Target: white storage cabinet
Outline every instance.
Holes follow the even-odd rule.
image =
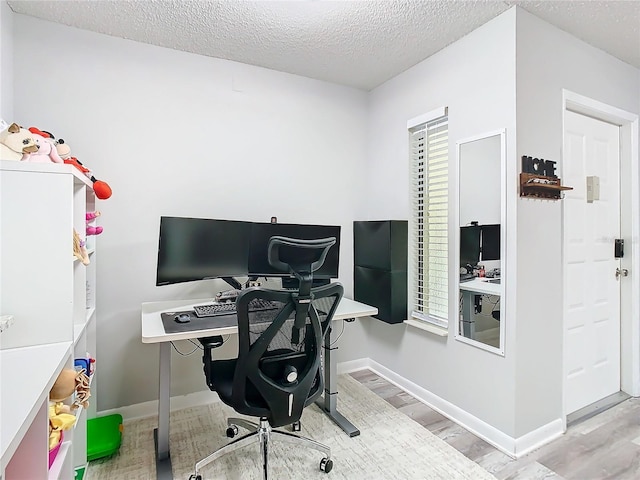
[[[73,368],[74,358],[96,356],[96,267],[95,236],[87,239],[90,264],[85,266],[73,256],[73,228],[84,240],[86,227],[85,214],[97,209],[91,181],[71,165],[0,161],[0,315],[13,315],[13,323],[0,334],[0,477],[4,480],[74,479],[75,468],[86,467],[86,421],[95,415],[95,395],[90,398],[90,412],[79,408],[75,413],[77,418],[75,428],[64,432],[64,441],[52,466],[48,469],[48,393],[62,368]]]

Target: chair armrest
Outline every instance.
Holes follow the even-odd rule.
[[[218,335],[216,336],[206,337],[198,338],[198,339],[205,349],[209,349],[221,347],[224,342],[222,336]]]

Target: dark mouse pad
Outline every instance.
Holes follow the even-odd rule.
[[[233,327],[237,326],[237,318],[235,313],[210,317],[205,317],[201,318],[197,317],[193,310],[188,311],[181,311],[160,313],[165,331],[167,334],[214,328],[229,327]],[[179,323],[175,321],[175,317],[181,314],[186,314],[190,315],[190,321],[185,323]]]

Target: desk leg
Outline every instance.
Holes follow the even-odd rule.
[[[474,298],[476,294],[470,291],[463,291],[463,306],[462,333],[465,338],[475,339],[475,323],[474,319],[475,311],[475,307]]]
[[[154,432],[154,436],[156,452],[156,474],[158,480],[173,480],[172,470],[169,447],[169,428],[170,406],[170,384],[171,368],[170,364],[171,354],[171,346],[170,342],[161,342],[160,347],[159,370],[159,391],[158,414],[158,427]]]
[[[355,426],[340,413],[337,410],[337,362],[332,356],[331,352],[338,347],[331,347],[331,341],[332,331],[330,326],[330,329],[325,338],[324,345],[324,369],[325,391],[323,397],[315,401],[325,413],[330,418],[351,437],[358,436],[360,433],[359,429]]]

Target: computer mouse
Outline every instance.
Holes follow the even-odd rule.
[[[179,314],[174,317],[174,321],[178,323],[186,323],[190,322],[190,315],[187,313],[181,313],[183,314]]]

